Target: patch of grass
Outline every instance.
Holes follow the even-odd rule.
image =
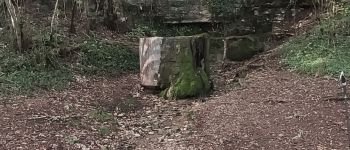
[[[70,144],[75,144],[80,142],[80,141],[77,136],[71,135],[72,136],[68,136],[66,139],[66,141]]]
[[[3,83],[2,87],[6,87],[6,85],[11,86],[17,91],[21,93],[24,93],[31,92],[38,89],[43,89],[47,90],[52,89],[62,89],[68,85],[68,82],[72,80],[72,78],[70,72],[66,70],[36,70],[32,68],[28,69],[25,69],[16,71],[6,74],[0,77],[7,83]],[[0,92],[5,92],[3,88],[0,88]]]
[[[99,122],[104,122],[113,121],[113,119],[114,119],[112,114],[105,111],[101,109],[96,109],[89,113],[89,117]]]
[[[297,70],[311,74],[316,73],[323,75],[327,74],[332,75],[339,74],[340,71],[350,72],[350,39],[349,37],[350,33],[349,29],[350,25],[350,8],[347,8],[338,14],[321,22],[318,26],[314,27],[312,30],[305,33],[296,37],[291,38],[288,42],[284,44],[281,50],[282,58],[282,62],[292,68]]]
[[[101,136],[103,136],[107,135],[111,132],[109,128],[105,126],[101,126],[98,130],[98,131]]]
[[[138,69],[138,55],[130,51],[130,48],[114,44],[110,44],[98,41],[88,41],[82,46],[81,59],[80,66],[79,64],[78,68],[82,73],[92,75],[110,75],[108,76],[118,75],[124,72],[130,71],[134,71]]]

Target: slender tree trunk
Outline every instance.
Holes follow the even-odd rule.
[[[63,12],[66,20],[67,17],[66,12],[66,4],[67,0],[63,0]]]
[[[4,15],[5,9],[4,4],[5,6],[4,1],[5,0],[0,0],[0,17],[1,15],[0,19],[3,19],[2,17],[6,18],[5,17],[7,16]],[[3,25],[2,22],[3,24],[2,20],[0,20],[0,27]]]
[[[56,0],[56,2],[53,14],[51,21],[51,27],[50,40],[53,40],[52,37],[53,39],[53,36],[55,33],[57,29],[56,28],[57,24],[58,20],[57,22],[58,14],[58,4],[59,0]]]
[[[22,51],[22,40],[21,33],[20,29],[21,31],[19,24],[19,20],[17,16],[15,7],[14,6],[11,1],[12,0],[5,0],[6,5],[8,9],[9,15],[10,13],[11,22],[13,29],[14,34],[16,43],[17,43],[18,50],[21,51]]]
[[[100,6],[100,0],[96,0],[96,12],[95,13],[97,14],[99,10]]]
[[[85,26],[86,30],[87,34],[90,30],[90,22],[91,22],[90,18],[90,14],[89,10],[90,12],[89,5],[89,0],[85,1],[84,2],[84,8],[85,14],[84,12],[87,23],[86,21],[86,28]]]
[[[76,14],[77,2],[74,0],[73,3],[72,13],[70,14],[72,14],[71,18],[70,33],[75,33],[76,32],[74,23],[74,19]]]

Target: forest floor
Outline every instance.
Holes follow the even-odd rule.
[[[279,63],[278,48],[272,48],[250,60],[240,63],[228,63],[223,67],[214,66],[213,78],[215,85],[214,92],[208,97],[184,100],[166,100],[161,98],[156,94],[141,88],[138,74],[127,74],[117,78],[93,77],[75,76],[76,82],[71,83],[68,89],[61,91],[54,91],[42,92],[29,96],[1,97],[0,102],[0,149],[22,149],[26,150],[41,149],[73,150],[78,149],[87,150],[103,149],[101,150],[118,149],[227,149],[265,149],[269,150],[282,149],[310,149],[321,150],[338,149],[342,150],[347,149],[349,142],[347,136],[347,122],[346,118],[347,108],[344,101],[339,100],[339,90],[336,80],[330,77],[317,77],[298,73],[287,69]]]
[[[215,91],[210,97],[188,100],[171,101],[160,98],[154,94],[142,89],[139,85],[139,79],[137,74],[132,74],[117,78],[93,78],[77,77],[77,82],[73,83],[68,90],[45,92],[32,96],[20,96],[4,99],[0,107],[0,149],[161,149],[315,149],[319,150],[334,149],[347,149],[348,144],[345,114],[347,110],[343,101],[337,101],[339,91],[336,80],[329,77],[315,77],[296,73],[283,68],[279,63],[279,59],[276,49],[265,52],[246,62],[239,64],[227,64],[226,67],[214,74],[215,84]]]

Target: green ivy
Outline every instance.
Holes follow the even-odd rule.
[[[107,75],[111,76],[120,74],[126,71],[133,71],[138,69],[138,57],[136,53],[131,52],[129,47],[97,41],[87,41],[82,47],[81,60],[78,69],[84,73],[92,75]]]

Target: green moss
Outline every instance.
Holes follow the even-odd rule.
[[[191,97],[195,97],[205,93],[209,91],[209,80],[208,76],[205,72],[205,71],[201,69],[197,70],[193,65],[192,53],[189,49],[181,48],[178,44],[177,47],[179,54],[179,75],[177,79],[175,79],[174,83],[173,81],[170,87],[161,93],[164,97],[172,99],[181,99]]]
[[[180,74],[182,75],[178,78],[171,91],[170,90],[167,92],[171,92],[170,97],[170,98],[179,99],[196,96],[200,94],[201,93],[203,89],[201,77],[192,70],[191,71],[187,71]]]

